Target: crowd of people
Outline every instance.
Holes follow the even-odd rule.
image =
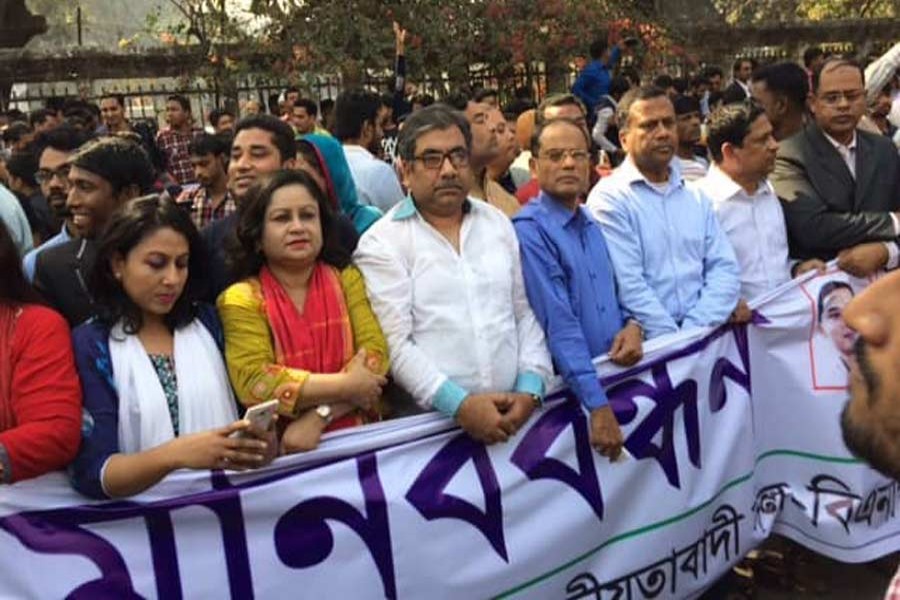
[[[405,30],[396,26],[397,75],[395,88],[382,95],[363,89],[345,89],[329,107],[288,88],[271,115],[252,105],[241,116],[219,108],[209,115],[210,131],[195,126],[188,98],[168,97],[163,131],[128,120],[121,95],[18,115],[2,134],[8,148],[0,204],[0,482],[15,482],[67,467],[74,488],[95,498],[127,497],[144,491],[176,469],[253,469],[282,454],[314,450],[323,433],[434,409],[487,445],[511,439],[538,407],[554,374],[559,375],[590,414],[590,442],[602,455],[616,459],[624,439],[592,361],[602,354],[623,367],[640,362],[645,341],[680,331],[750,321],[748,302],[835,258],[840,268],[861,278],[897,268],[900,257],[900,155],[895,141],[900,44],[865,69],[852,60],[807,52],[807,65],[736,60],[729,86],[715,67],[687,80],[660,75],[648,83],[616,64],[635,42],[597,43],[571,92],[549,94],[536,107],[521,91],[502,109],[497,89],[460,89],[440,100],[413,93],[404,69]],[[898,321],[869,296],[853,300],[853,325],[862,335],[857,352],[871,396],[896,392]],[[265,431],[240,418],[243,409],[277,399],[278,420]]]

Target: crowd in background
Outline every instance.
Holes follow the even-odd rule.
[[[591,445],[612,460],[622,451],[623,435],[592,364],[597,355],[627,367],[642,360],[644,341],[680,331],[751,320],[748,302],[831,260],[856,277],[896,268],[900,262],[899,44],[868,66],[810,48],[802,64],[735,60],[729,79],[715,66],[690,77],[650,76],[617,65],[637,42],[596,43],[572,90],[547,95],[538,105],[521,89],[500,105],[507,91],[461,88],[439,100],[417,92],[405,73],[405,30],[396,25],[396,85],[382,94],[363,89],[345,89],[333,103],[286,89],[266,114],[257,103],[210,112],[206,131],[196,126],[189,99],[175,95],[167,98],[164,129],[127,118],[124,97],[110,93],[96,105],[77,100],[2,115],[5,153],[0,176],[0,418],[0,482],[15,482],[67,466],[74,487],[92,497],[126,497],[146,490],[176,468],[256,468],[285,453],[316,449],[322,433],[427,410],[440,411],[485,444],[507,441],[539,407],[554,375],[559,375],[590,414]],[[276,399],[278,422],[265,431],[240,418],[243,409]],[[839,311],[849,300],[838,288],[820,300],[818,312]]]

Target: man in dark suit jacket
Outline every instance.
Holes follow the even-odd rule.
[[[900,157],[888,138],[855,129],[865,109],[865,92],[862,69],[855,62],[832,58],[813,75],[814,87],[811,105],[815,119],[798,133],[781,142],[771,182],[783,203],[792,257],[802,259],[817,258],[829,260],[837,256],[840,268],[857,276],[867,276],[883,268],[896,268],[900,254]]]
[[[153,167],[144,149],[134,142],[121,138],[104,138],[87,144],[77,151],[70,161],[71,168],[68,175],[70,186],[66,204],[71,216],[72,227],[77,238],[45,250],[36,257],[34,285],[47,301],[66,318],[73,328],[94,315],[94,309],[90,288],[92,273],[97,256],[97,240],[115,210],[127,201],[149,191],[153,182]]]
[[[756,63],[753,59],[747,58],[739,58],[734,61],[732,70],[733,76],[732,82],[723,92],[723,103],[727,104],[744,101],[751,96],[750,80],[753,72],[756,68]]]

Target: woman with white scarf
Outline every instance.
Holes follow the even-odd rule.
[[[88,286],[94,296],[96,317],[74,330],[73,337],[77,365],[85,398],[82,446],[71,470],[74,487],[86,495],[100,498],[133,496],[151,487],[176,469],[249,469],[268,463],[275,453],[274,433],[253,430],[247,421],[237,420],[236,405],[222,357],[222,330],[214,309],[196,303],[201,287],[198,277],[202,272],[200,238],[188,215],[170,201],[152,195],[129,202],[112,219],[102,237],[97,261]]]

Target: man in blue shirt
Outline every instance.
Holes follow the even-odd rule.
[[[709,200],[696,188],[685,183],[674,158],[677,142],[674,107],[664,91],[651,85],[629,91],[619,104],[620,139],[629,157],[611,176],[601,180],[588,196],[588,208],[602,226],[619,287],[619,297],[624,309],[641,323],[648,339],[684,329],[718,325],[728,320],[739,300],[740,273],[734,252],[716,217]]]
[[[531,168],[540,186],[540,194],[514,217],[513,221],[519,241],[526,290],[530,304],[544,331],[556,368],[579,400],[591,412],[591,443],[603,454],[615,460],[621,450],[623,436],[596,374],[592,358],[608,352],[612,362],[623,365],[632,365],[642,358],[642,332],[639,324],[631,319],[626,323],[616,297],[616,286],[606,244],[600,228],[578,201],[588,187],[590,163],[589,138],[583,127],[569,119],[554,119],[540,124],[533,138]]]
[[[587,107],[589,120],[593,121],[593,116],[596,106],[603,97],[608,94],[611,78],[610,71],[619,60],[624,42],[619,42],[610,52],[606,40],[595,40],[590,47],[590,55],[592,60],[580,73],[572,87],[572,93],[578,97]]]

